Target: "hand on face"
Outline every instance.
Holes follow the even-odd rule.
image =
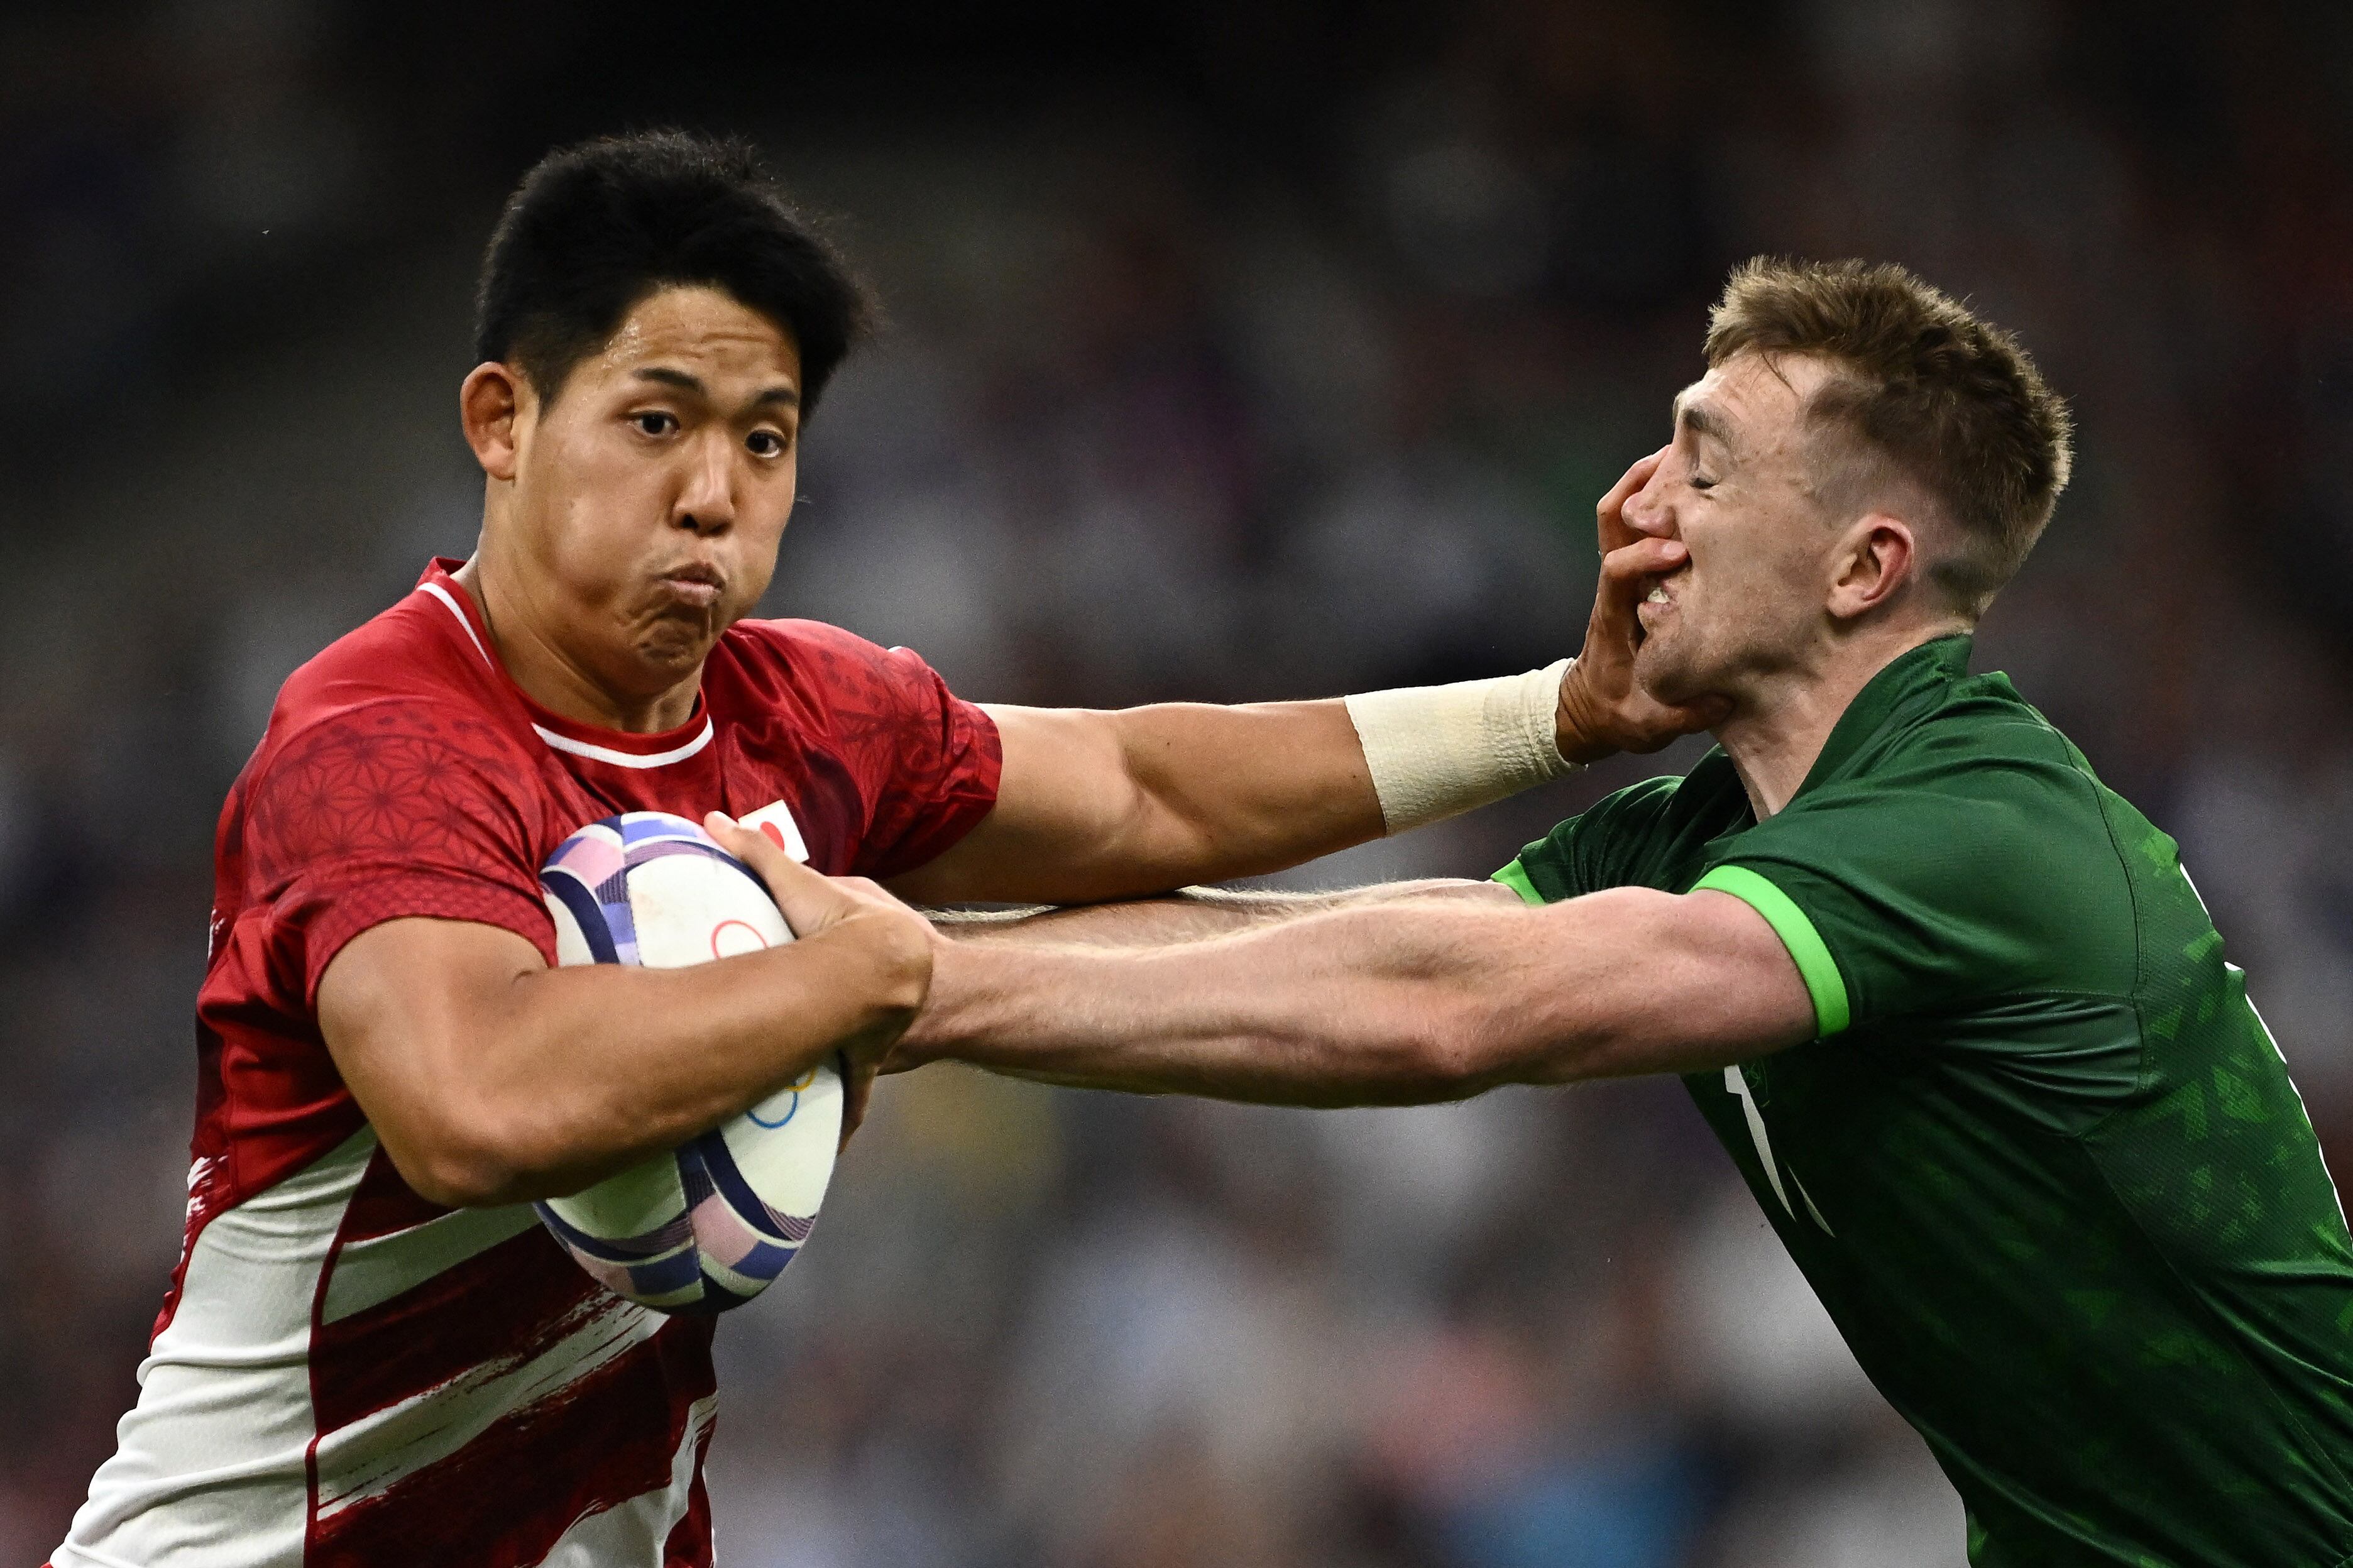
[[[1654,700],[1634,677],[1634,660],[1642,635],[1637,606],[1656,576],[1684,564],[1689,552],[1678,541],[1645,536],[1625,521],[1625,503],[1646,485],[1669,450],[1663,448],[1637,461],[1597,506],[1597,528],[1603,562],[1584,646],[1561,687],[1557,735],[1561,754],[1570,762],[1588,763],[1619,752],[1651,753],[1683,735],[1709,728],[1725,716],[1720,699],[1679,707]]]

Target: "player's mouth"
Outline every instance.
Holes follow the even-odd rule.
[[[708,607],[717,603],[723,593],[725,585],[724,574],[707,563],[691,563],[665,571],[658,579],[674,596],[690,605],[699,607]]]
[[[1673,571],[1653,576],[1646,592],[1636,606],[1638,622],[1646,631],[1674,608],[1682,580],[1691,568],[1687,562]]]

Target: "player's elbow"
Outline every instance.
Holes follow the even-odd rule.
[[[488,1207],[514,1203],[531,1195],[525,1171],[518,1161],[486,1139],[470,1137],[445,1129],[423,1136],[391,1137],[379,1130],[379,1136],[394,1169],[411,1190],[428,1202],[449,1208]]]
[[[1616,1021],[1599,1009],[1567,1006],[1550,993],[1531,993],[1501,976],[1490,976],[1487,983],[1468,988],[1446,1006],[1432,1042],[1432,1070],[1441,1075],[1454,1100],[1510,1084],[1560,1084],[1612,1076],[1619,1033]]]
[[[1506,1022],[1488,1001],[1472,993],[1440,998],[1422,1010],[1406,1042],[1406,1077],[1417,1100],[1437,1101],[1467,1099],[1512,1080],[1513,1058],[1506,1047]]]
[[[395,1169],[412,1190],[429,1202],[453,1208],[498,1206],[555,1194],[571,1187],[564,1178],[582,1163],[574,1152],[561,1147],[554,1108],[544,1103],[501,1107],[491,1096],[469,1096],[463,1103],[438,1107],[395,1128],[378,1121],[378,1135]]]

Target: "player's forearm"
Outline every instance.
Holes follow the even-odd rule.
[[[1068,906],[1032,906],[1025,909],[976,913],[954,910],[927,911],[936,931],[949,941],[966,944],[1040,943],[1097,947],[1146,947],[1218,936],[1246,928],[1256,918],[1278,918],[1271,913],[1257,917],[1224,900],[1200,897],[1206,889],[1182,889],[1162,898]]]
[[[546,970],[529,954],[502,977],[473,976],[428,1004],[407,1003],[404,1039],[381,1045],[411,1055],[406,1070],[385,1071],[339,1048],[337,1057],[403,1175],[426,1196],[470,1206],[567,1194],[719,1124],[843,1051],[870,1056],[886,1047],[922,999],[928,978],[928,952],[848,921],[800,942],[684,970],[597,965]],[[341,995],[332,1013],[322,1006],[334,1047],[336,1017],[365,1016],[372,999],[364,992]],[[376,984],[410,984],[402,966]]]
[[[1564,700],[1571,660],[1517,676],[1359,694],[1336,701],[1223,709],[1169,706],[1116,713],[1128,773],[1166,818],[1192,829],[1192,880],[1218,880],[1276,868],[1387,833],[1400,832],[1493,802],[1571,770],[1571,755],[1588,760],[1615,747],[1587,733],[1597,721],[1573,716]]]
[[[1482,964],[1462,947],[1461,931],[1398,920],[1369,910],[1345,910],[1151,952],[1020,945],[949,946],[936,953],[932,999],[894,1052],[893,1066],[947,1057],[997,1070],[1072,1085],[1311,1106],[1421,1102],[1458,1098],[1498,1081],[1472,1042],[1487,1009],[1478,993]]]
[[[1003,757],[996,805],[965,837],[928,864],[893,877],[890,890],[913,903],[948,904],[972,900],[1079,904],[1139,897],[1273,871],[1500,799],[1566,770],[1558,719],[1562,665],[1520,676],[1317,701],[1221,707],[1175,703],[1115,711],[991,707]]]
[[[1310,913],[1418,896],[1474,896],[1495,889],[1493,884],[1436,879],[1311,893],[1270,890],[1187,888],[1162,898],[988,912],[935,911],[930,916],[941,934],[957,942],[1043,944],[1122,948],[1152,947],[1219,937]]]
[[[1712,1068],[1808,1038],[1816,1020],[1807,989],[1775,931],[1745,903],[1714,891],[1683,897],[1625,887],[1533,911],[1514,899],[1455,898],[1338,910],[1211,940],[1149,951],[944,944],[935,953],[934,986],[925,1008],[894,1050],[893,1066],[944,1057],[1064,1083],[1302,1105],[1413,1103],[1461,1098],[1504,1082],[1562,1083],[1594,1078]]]
[[[567,1192],[716,1126],[843,1052],[866,1057],[888,1046],[923,998],[929,964],[901,948],[847,925],[766,952],[681,970],[573,969],[544,971],[518,984],[517,1013],[530,1048],[500,1053],[498,1075],[486,1087],[517,1116],[504,1149],[532,1196]],[[568,1079],[578,1087],[561,1100],[549,1096],[548,1084]]]

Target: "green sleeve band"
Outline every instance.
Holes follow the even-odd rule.
[[[1715,890],[1735,897],[1754,909],[1776,932],[1795,962],[1814,1005],[1819,1037],[1829,1037],[1848,1028],[1852,1014],[1845,985],[1830,951],[1804,911],[1778,888],[1759,873],[1741,866],[1721,865],[1707,872],[1691,890]]]
[[[1526,871],[1520,860],[1516,859],[1493,874],[1490,879],[1511,889],[1526,903],[1533,906],[1542,906],[1546,901],[1534,887]]]

